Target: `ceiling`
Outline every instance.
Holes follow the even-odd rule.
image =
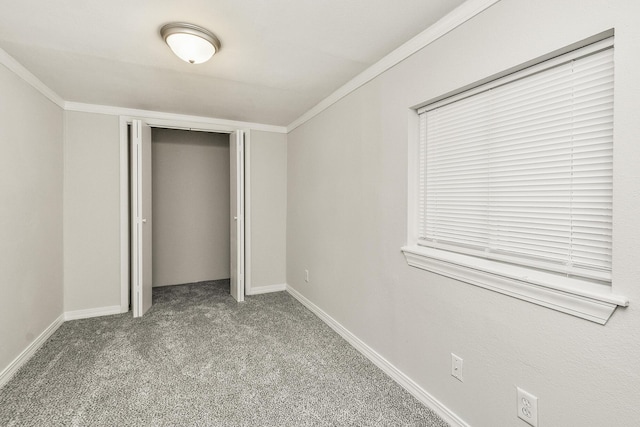
[[[149,110],[286,126],[334,91],[399,46],[421,32],[461,4],[464,0],[150,0],[20,0],[0,0],[0,46],[66,101]],[[208,63],[197,65],[188,64],[175,57],[159,35],[160,26],[173,21],[189,22],[209,29],[221,40],[222,48]]]

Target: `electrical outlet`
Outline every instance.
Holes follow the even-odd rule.
[[[305,275],[305,279],[304,279],[308,284],[309,280],[309,270],[305,269],[304,271]]]
[[[463,359],[455,354],[451,353],[451,375],[460,381],[463,382]]]
[[[535,396],[517,387],[517,394],[518,404],[517,402],[518,417],[534,427],[538,427],[538,398]]]

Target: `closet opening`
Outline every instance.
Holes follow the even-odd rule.
[[[152,286],[157,287],[226,279],[230,279],[230,177],[229,134],[160,128],[152,128]]]
[[[156,125],[151,126],[137,119],[126,123],[127,136],[126,140],[128,193],[127,240],[128,255],[126,290],[123,283],[122,299],[137,318],[151,308],[153,288],[201,282],[229,280],[230,292],[237,301],[244,301],[244,136],[242,131],[226,132],[206,129],[174,128]]]

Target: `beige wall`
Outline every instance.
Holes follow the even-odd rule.
[[[229,170],[229,136],[225,134],[153,128],[152,132],[153,240],[153,286],[160,286],[228,278],[230,265],[229,202],[230,183]]]
[[[250,228],[250,261],[251,267],[250,288],[256,291],[265,286],[282,285],[286,283],[286,238],[287,144],[287,136],[283,134],[257,131],[251,131],[249,146],[249,169],[250,195],[248,216],[246,220]]]
[[[503,0],[351,94],[288,134],[287,282],[357,336],[472,426],[525,426],[516,417],[516,384],[540,398],[540,426],[634,426],[640,416],[637,400],[640,381],[640,263],[636,260],[640,251],[640,170],[637,165],[640,154],[638,113],[640,109],[640,2],[599,0],[527,1]],[[614,201],[614,290],[630,298],[631,306],[617,311],[605,326],[407,266],[400,249],[406,242],[407,214],[408,118],[410,107],[612,28],[616,30]],[[450,352],[464,358],[464,384],[450,376]],[[305,284],[303,269],[309,269],[311,281]]]
[[[49,326],[61,316],[63,311],[63,273],[62,206],[63,166],[63,113],[61,109],[3,66],[0,66],[0,222],[0,373],[4,370],[11,362]]]
[[[120,306],[120,249],[119,196],[119,119],[115,116],[89,113],[65,112],[64,189],[64,252],[65,312]]]

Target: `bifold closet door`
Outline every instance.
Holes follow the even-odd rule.
[[[133,120],[131,128],[131,204],[132,208],[131,217],[131,303],[134,317],[139,317],[146,313],[152,304],[152,174],[151,127],[139,120]]]
[[[240,302],[244,301],[244,258],[245,254],[244,241],[244,169],[244,133],[241,131],[235,131],[230,134],[230,292],[234,299]]]

